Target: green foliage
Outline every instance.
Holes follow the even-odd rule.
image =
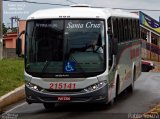
[[[6,34],[7,30],[7,29],[4,23],[2,24],[3,30],[3,34]]]
[[[17,32],[17,28],[11,28],[12,32]]]
[[[22,57],[21,59],[19,58],[15,59],[4,59],[0,61],[0,96],[1,96],[9,92],[10,91],[11,91],[20,86],[23,84],[24,84],[24,79],[23,81],[24,75],[24,63]]]

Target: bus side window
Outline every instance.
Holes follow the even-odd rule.
[[[131,26],[132,32],[131,30],[132,34],[132,40],[134,40],[134,20],[132,18],[131,22]]]
[[[119,24],[118,18],[116,18],[115,23],[115,28],[117,29],[116,32],[116,37],[117,35],[116,39],[117,37],[119,42],[120,37],[119,36],[119,29],[118,22]]]
[[[136,23],[134,19],[133,22],[133,38],[136,39]]]
[[[126,37],[125,35],[126,39],[127,42],[128,38],[128,22],[126,18],[125,19],[125,29],[126,33],[125,31],[126,35],[125,33]]]
[[[118,29],[119,33],[119,42],[122,42],[123,38],[122,40],[122,23],[120,18],[118,19],[118,23],[119,31]]]
[[[121,21],[122,25],[122,41],[125,42],[126,41],[125,38],[125,34],[124,25],[124,21],[122,17]]]
[[[131,40],[131,33],[130,35],[131,31],[131,23],[129,18],[128,20],[128,35],[129,39],[127,40]]]
[[[118,22],[119,24],[118,18],[115,18],[114,22],[113,23],[114,35],[114,37],[118,39],[118,43],[120,38],[119,35],[119,29]]]
[[[113,19],[113,30],[114,38],[120,39],[119,38],[119,30],[118,23],[118,19],[116,18],[117,19]]]
[[[127,41],[126,34],[126,21],[127,20],[123,19],[123,29],[124,41]]]
[[[139,20],[136,20],[136,24],[137,34],[137,38],[140,38],[140,31]]]
[[[129,31],[129,19],[126,19],[127,30],[127,34],[126,37],[127,35],[127,40],[130,40]]]
[[[133,40],[133,21],[134,20],[130,19],[130,40]]]
[[[124,36],[124,27],[123,18],[120,19],[121,29],[121,42],[124,42],[125,41]]]

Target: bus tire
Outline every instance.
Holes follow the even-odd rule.
[[[116,102],[119,94],[118,95],[119,89],[120,80],[119,75],[117,75],[116,86],[115,95],[114,102]]]
[[[43,103],[43,105],[46,110],[50,110],[54,108],[55,106],[55,104],[53,103]]]
[[[128,87],[128,91],[131,93],[133,93],[134,89],[134,83],[136,75],[136,68],[134,66],[133,76],[131,85]]]
[[[116,98],[117,98],[119,94],[118,95],[119,89],[120,79],[118,74],[116,84]]]

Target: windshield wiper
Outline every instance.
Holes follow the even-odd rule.
[[[80,73],[82,73],[84,77],[86,77],[86,73],[79,63],[80,62],[76,62],[78,61],[71,55],[70,54],[71,59],[73,59],[76,63],[82,72]]]
[[[46,70],[50,63],[49,61],[46,61],[41,71],[42,76],[43,74],[43,72],[44,74]]]

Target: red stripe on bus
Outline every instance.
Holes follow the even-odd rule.
[[[131,47],[138,45],[140,45],[140,41],[139,43],[135,43],[132,45],[124,47],[121,51],[117,59],[117,63],[119,63],[120,58],[122,54],[123,54],[125,50]]]

